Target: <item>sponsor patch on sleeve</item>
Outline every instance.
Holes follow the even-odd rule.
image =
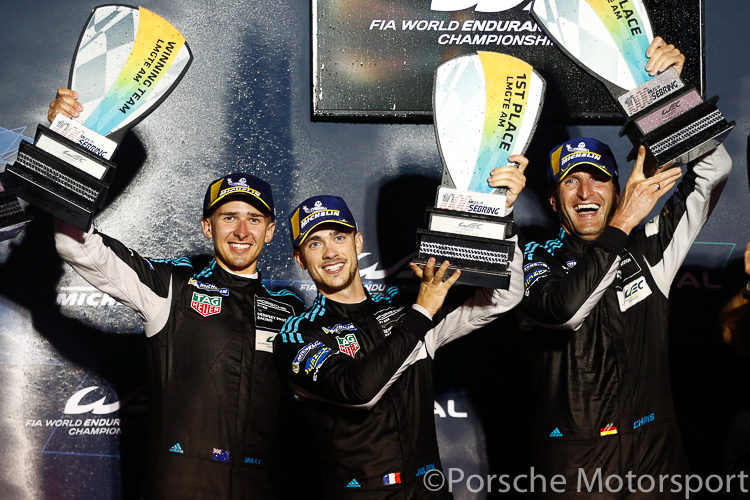
[[[321,349],[313,355],[308,358],[305,364],[305,374],[309,375],[311,372],[315,371],[313,379],[317,379],[317,374],[320,367],[323,363],[328,357],[331,353],[331,349],[326,347]]]
[[[292,366],[292,370],[294,373],[298,373],[300,368],[300,364],[311,351],[318,348],[323,346],[323,343],[319,341],[314,342],[306,345],[299,350],[293,361]]]
[[[525,288],[529,288],[540,278],[550,273],[549,268],[539,268],[527,273],[524,281]]]
[[[526,263],[523,267],[523,271],[526,273],[530,271],[532,269],[538,268],[542,268],[548,270],[549,270],[549,266],[543,262],[537,261],[533,262]]]

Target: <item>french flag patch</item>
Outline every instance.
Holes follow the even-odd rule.
[[[401,483],[400,473],[389,473],[391,474],[384,475],[383,478],[384,485],[388,485]]]

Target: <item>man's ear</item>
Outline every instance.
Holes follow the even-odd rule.
[[[307,268],[305,264],[304,259],[299,249],[295,248],[293,250],[293,256],[299,267],[303,270],[307,270]]]
[[[275,222],[270,222],[267,227],[266,229],[264,241],[265,243],[269,243],[273,238],[275,232],[275,228],[276,226]]]
[[[212,229],[211,222],[210,218],[206,217],[202,217],[204,218],[201,218],[201,225],[203,233],[208,239],[212,238]]]
[[[549,192],[548,197],[549,202],[554,212],[557,212],[557,205],[556,192],[557,191],[553,190]]]
[[[363,249],[363,237],[362,233],[359,232],[355,234],[355,246],[357,255],[360,255]]]

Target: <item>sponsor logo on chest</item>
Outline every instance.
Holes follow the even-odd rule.
[[[256,336],[256,350],[271,353],[273,352],[273,341],[276,335],[280,330],[287,318],[295,313],[292,306],[283,302],[270,298],[255,296],[255,314]]]
[[[354,358],[356,354],[359,351],[360,347],[358,340],[356,338],[355,334],[349,334],[342,337],[336,337],[339,347],[340,352],[342,352]]]
[[[646,281],[645,276],[642,276],[636,280],[623,285],[623,289],[621,291],[617,291],[617,295],[621,311],[624,312],[631,307],[649,296],[652,292]]]
[[[222,296],[228,296],[229,292],[228,288],[218,288],[215,284],[209,283],[205,283],[198,281],[193,278],[190,278],[187,284],[196,287],[200,289],[211,291],[215,291],[219,292]]]
[[[375,317],[376,320],[380,325],[385,336],[389,336],[394,325],[403,317],[406,312],[403,307],[391,307],[379,312]]]
[[[338,324],[330,328],[322,327],[323,332],[330,334],[337,334],[343,331],[351,331],[356,330],[356,327],[351,323],[344,325]]]
[[[193,292],[191,302],[191,308],[193,309],[203,316],[207,317],[221,312],[222,297],[215,297]]]

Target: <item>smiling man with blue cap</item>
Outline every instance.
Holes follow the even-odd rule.
[[[303,201],[290,216],[290,232],[296,263],[309,273],[318,290],[317,298],[306,312],[288,320],[274,342],[274,353],[278,365],[298,397],[303,400],[314,429],[299,449],[313,450],[323,469],[323,490],[325,498],[370,498],[393,499],[420,498],[452,498],[447,490],[429,482],[429,471],[441,471],[441,466],[435,427],[432,376],[433,358],[438,348],[489,323],[512,308],[520,301],[522,292],[521,255],[518,246],[511,267],[511,281],[509,290],[478,289],[465,301],[447,291],[457,280],[460,270],[443,282],[449,263],[444,261],[438,268],[432,258],[423,269],[412,263],[411,268],[422,281],[415,301],[399,300],[395,286],[382,295],[369,294],[362,284],[357,259],[363,248],[363,237],[347,204],[338,196],[316,196]],[[527,160],[521,157],[522,168],[500,167],[490,180],[491,185],[500,184],[508,187],[508,201],[511,206],[525,183],[523,173]]]
[[[524,253],[525,295],[519,308],[529,326],[532,360],[535,409],[533,464],[535,472],[547,478],[565,477],[566,493],[554,494],[554,498],[579,498],[583,494],[591,498],[670,498],[672,484],[668,482],[666,490],[634,491],[626,487],[620,491],[576,490],[577,485],[598,484],[594,478],[618,477],[627,484],[628,477],[684,477],[688,467],[672,399],[668,353],[669,288],[679,268],[718,199],[731,169],[731,161],[722,145],[689,166],[674,195],[667,201],[661,214],[639,227],[661,197],[669,194],[682,174],[678,166],[646,178],[643,171],[645,149],[640,147],[632,173],[621,195],[617,165],[609,146],[585,136],[564,142],[551,151],[548,168],[549,202],[561,221],[557,237],[544,243],[528,243]],[[673,46],[659,45],[663,40],[655,39],[647,55],[660,61],[660,71],[672,64],[678,71],[685,59]]]

